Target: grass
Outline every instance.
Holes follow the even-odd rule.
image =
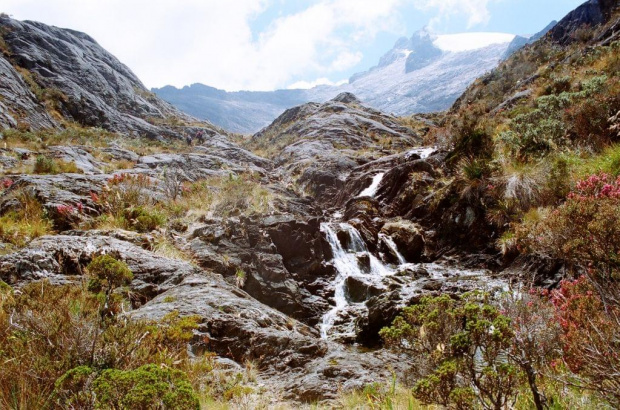
[[[72,173],[82,173],[82,170],[78,168],[74,162],[67,162],[63,160],[59,159],[50,158],[42,155],[38,155],[36,159],[33,168],[32,172],[35,174],[49,174]]]
[[[26,191],[22,190],[18,190],[11,194],[20,205],[14,209],[7,212],[0,217],[0,240],[20,247],[24,246],[33,239],[53,232],[52,223],[48,218],[42,205],[33,195]]]

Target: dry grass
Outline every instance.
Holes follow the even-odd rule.
[[[20,205],[0,216],[0,240],[20,247],[25,245],[33,239],[48,234],[52,232],[52,223],[47,217],[42,205],[33,195],[24,190],[16,190],[10,194]]]

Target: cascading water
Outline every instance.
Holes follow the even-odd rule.
[[[376,175],[373,178],[371,185],[369,186],[361,192],[358,196],[359,197],[367,196],[372,197],[376,194],[380,183],[385,173],[380,173]]]
[[[393,270],[383,264],[382,262],[369,252],[358,231],[352,225],[345,223],[321,223],[321,232],[324,233],[333,253],[333,263],[337,271],[337,276],[334,282],[335,288],[335,306],[323,316],[320,326],[321,338],[327,338],[329,330],[331,329],[338,314],[341,311],[349,305],[346,295],[345,282],[348,277],[363,277],[371,279],[379,279],[385,276],[393,273]],[[370,262],[370,270],[366,273],[360,268],[358,256],[361,254],[367,254]],[[338,237],[338,230],[346,233],[348,240],[345,248]]]
[[[379,233],[379,239],[389,248],[391,253],[396,257],[399,263],[399,264],[403,264],[407,263],[405,259],[401,253],[398,250],[397,246],[391,237],[382,233]]]

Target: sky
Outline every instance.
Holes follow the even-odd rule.
[[[260,91],[346,82],[352,74],[366,70],[375,65],[383,54],[390,50],[399,37],[409,37],[416,31],[425,27],[438,34],[452,34],[464,32],[499,32],[515,34],[534,34],[553,20],[558,20],[586,0],[21,0],[0,0],[0,10],[19,20],[32,20],[85,32],[132,69],[148,88],[172,85],[178,87],[199,83],[230,91],[245,90]]]

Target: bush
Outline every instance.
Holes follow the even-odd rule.
[[[38,174],[48,174],[71,173],[81,173],[81,170],[72,162],[67,162],[60,160],[56,160],[42,155],[38,155],[36,159],[34,164],[33,173]]]
[[[508,318],[500,314],[498,309],[488,304],[485,294],[473,293],[464,295],[463,300],[458,302],[445,295],[437,297],[424,297],[418,305],[405,308],[401,316],[397,317],[391,326],[381,330],[380,334],[388,346],[407,352],[417,359],[414,371],[419,378],[413,389],[416,398],[427,404],[435,403],[460,409],[471,408],[474,396],[484,408],[501,408],[511,401],[516,393],[521,375],[518,365],[507,359],[514,334]]]
[[[156,211],[153,211],[141,206],[129,208],[124,210],[123,215],[127,228],[132,229],[138,232],[150,232],[165,224],[166,219],[164,215]]]
[[[52,232],[53,227],[46,211],[38,200],[31,192],[24,190],[15,190],[11,194],[18,205],[9,210],[0,217],[0,241],[10,243],[19,246],[23,246],[33,239],[47,234]]]
[[[188,380],[187,375],[181,371],[168,368],[161,368],[153,363],[134,370],[127,370],[107,369],[93,382],[93,390],[96,395],[98,407],[111,408],[147,409],[151,408],[172,409],[199,409],[199,400]]]
[[[187,343],[193,338],[193,330],[197,327],[198,317],[182,317],[176,312],[166,315],[160,322],[133,321],[123,317],[111,317],[102,322],[100,311],[105,303],[100,297],[79,286],[54,286],[47,282],[36,282],[27,285],[14,294],[8,286],[0,286],[0,379],[0,408],[50,408],[52,403],[59,408],[89,408],[81,403],[89,403],[93,396],[92,383],[103,369],[133,370],[152,363],[165,368],[175,369],[191,374],[199,384],[212,368],[209,357],[188,359]]]

